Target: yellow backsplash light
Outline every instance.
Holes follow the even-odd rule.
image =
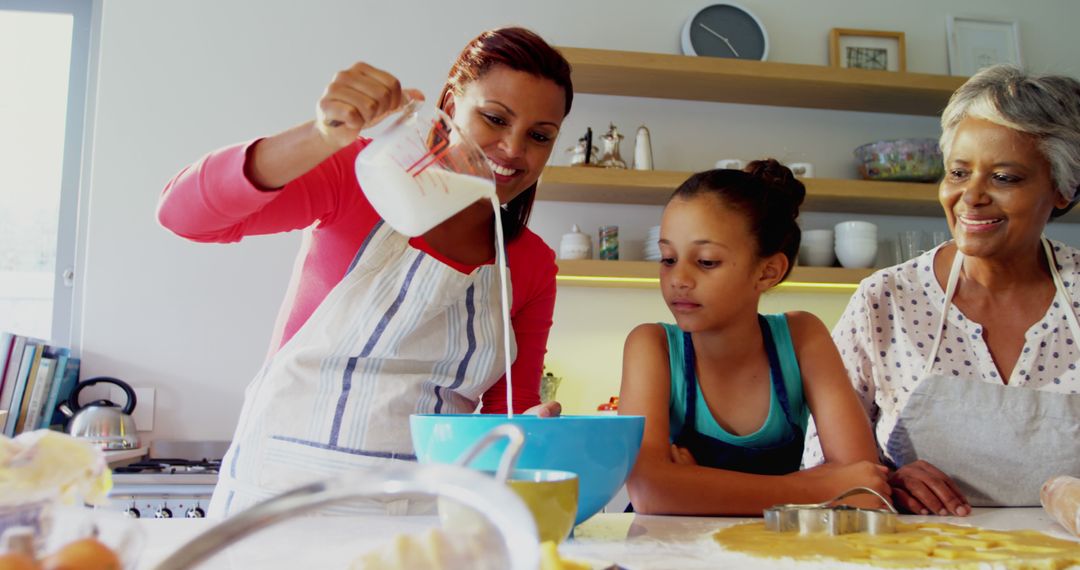
[[[608,285],[614,287],[630,285],[635,286],[659,286],[659,278],[570,275],[556,275],[556,281],[571,285],[575,284],[601,286]],[[828,291],[832,292],[843,291],[854,291],[857,287],[858,283],[839,283],[790,281],[779,284],[776,288],[781,290],[792,289]]]

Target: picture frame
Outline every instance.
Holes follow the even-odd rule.
[[[839,28],[833,28],[830,33],[829,46],[829,63],[831,67],[867,69],[885,71],[906,71],[906,49],[904,32]]]
[[[995,64],[1006,63],[1022,66],[1019,32],[1019,25],[1016,21],[946,15],[949,74],[955,76],[971,76],[984,67]]]

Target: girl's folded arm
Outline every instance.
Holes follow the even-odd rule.
[[[878,462],[878,452],[867,415],[847,376],[843,363],[828,330],[815,315],[804,312],[787,313],[793,342],[802,375],[805,397],[815,422],[826,462],[842,465],[862,461]]]

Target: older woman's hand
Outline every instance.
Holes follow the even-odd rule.
[[[556,401],[550,401],[532,407],[525,411],[525,415],[534,415],[540,417],[557,417],[561,415],[561,404]]]
[[[890,475],[889,482],[892,488],[894,502],[897,507],[915,514],[929,514],[967,516],[972,510],[966,499],[953,481],[944,473],[926,461],[919,460],[902,467]]]

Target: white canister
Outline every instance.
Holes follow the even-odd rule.
[[[639,170],[651,170],[653,167],[650,134],[648,129],[643,125],[638,128],[635,143],[635,152],[634,169]]]
[[[559,258],[564,260],[585,259],[592,259],[592,245],[591,236],[580,231],[579,226],[574,224],[570,232],[563,235],[560,243],[559,254]]]

